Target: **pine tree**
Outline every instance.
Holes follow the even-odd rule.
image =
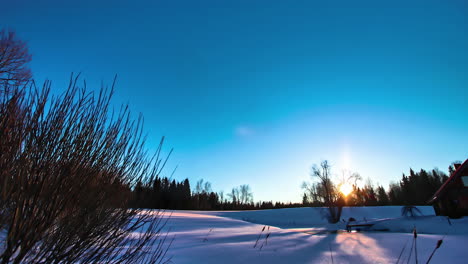
[[[389,199],[387,194],[385,190],[382,186],[378,186],[377,190],[378,204],[379,205],[383,206],[384,205],[388,205],[389,203]]]

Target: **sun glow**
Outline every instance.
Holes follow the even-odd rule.
[[[340,186],[340,191],[344,196],[348,196],[352,191],[353,189],[352,185],[348,184],[349,183],[345,183]]]
[[[351,157],[350,150],[349,146],[345,145],[342,149],[341,154],[341,168],[344,170],[351,170]]]

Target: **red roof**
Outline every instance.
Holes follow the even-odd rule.
[[[459,177],[460,177],[461,172],[465,169],[468,168],[468,158],[462,165],[458,167],[455,171],[449,178],[437,191],[432,197],[429,201],[429,203],[432,203],[439,199],[441,195],[443,195],[446,191],[448,187],[449,186]]]

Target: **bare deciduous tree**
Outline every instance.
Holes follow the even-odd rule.
[[[164,244],[165,238],[162,231],[165,222],[158,211],[146,212],[128,207],[132,190],[138,182],[154,179],[161,171],[165,163],[160,156],[163,140],[154,156],[148,156],[144,146],[145,140],[142,134],[142,118],[131,120],[128,107],[123,107],[116,113],[109,114],[109,106],[112,90],[101,89],[99,94],[86,92],[86,87],[78,88],[76,79],[72,78],[68,89],[64,95],[50,99],[50,84],[46,82],[40,91],[33,86],[28,88],[5,84],[6,92],[0,94],[0,263],[151,263],[164,261],[167,248]]]
[[[25,42],[17,39],[14,32],[9,32],[5,30],[0,30],[0,86],[5,87],[8,85],[20,85],[24,84],[31,79],[31,71],[27,65],[31,60],[31,56],[29,53]],[[0,93],[3,91],[0,88]]]
[[[231,192],[226,195],[231,199],[231,200],[233,204],[243,205],[247,205],[248,204],[253,203],[253,194],[249,185],[245,184],[244,185],[240,185],[239,187],[232,188]]]
[[[240,192],[239,190],[240,195],[239,199],[241,204],[246,204],[253,203],[253,194],[249,185],[245,184],[239,186]]]
[[[331,167],[327,160],[321,162],[320,166],[313,165],[311,171],[311,177],[314,179],[318,179],[318,182],[307,184],[309,183],[303,183],[303,187],[308,193],[310,200],[317,202],[327,207],[329,212],[329,221],[336,224],[340,219],[342,207],[343,207],[342,196],[338,189],[336,184],[332,182]]]
[[[234,205],[236,205],[240,203],[240,193],[238,188],[232,188],[231,192],[226,195],[231,199],[231,200]]]
[[[204,193],[206,194],[212,192],[211,183],[207,181],[205,183],[204,179],[199,179],[196,184],[195,191],[196,194],[200,194]]]

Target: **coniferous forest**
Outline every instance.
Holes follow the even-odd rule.
[[[306,190],[303,194],[302,203],[290,203],[267,201],[253,201],[253,194],[248,185],[242,185],[232,189],[231,193],[217,192],[213,191],[209,182],[198,181],[193,189],[188,179],[180,181],[166,177],[159,177],[145,184],[139,182],[133,192],[132,206],[139,208],[148,208],[190,210],[250,210],[297,207],[306,206],[325,206],[318,193],[320,187],[316,184],[316,189]],[[354,183],[353,190],[346,199],[346,206],[373,206],[396,205],[426,205],[428,201],[437,190],[448,178],[447,174],[437,169],[428,171],[421,169],[418,173],[411,169],[408,174],[403,173],[401,178],[398,182],[390,183],[386,189],[381,185],[374,185],[368,182],[362,186]],[[448,173],[453,171],[451,166]]]

